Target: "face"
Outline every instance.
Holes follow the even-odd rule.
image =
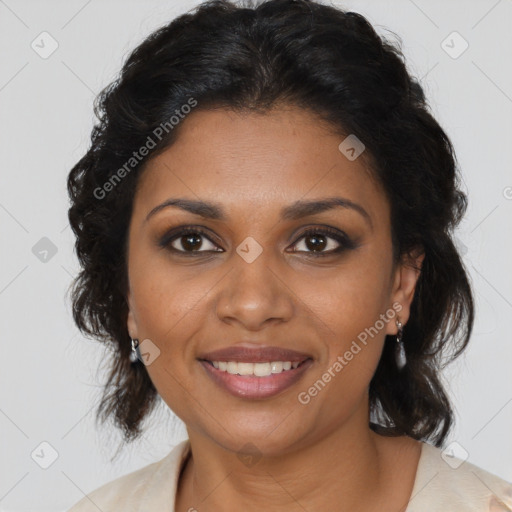
[[[249,440],[264,453],[279,454],[314,442],[343,427],[368,428],[367,390],[381,354],[386,334],[396,334],[397,312],[401,322],[406,323],[418,273],[409,266],[393,264],[389,204],[383,191],[372,177],[361,156],[351,161],[337,148],[344,138],[333,133],[311,113],[297,109],[280,109],[267,114],[241,114],[224,110],[192,112],[183,122],[177,142],[149,162],[138,184],[129,231],[128,259],[129,293],[128,329],[131,337],[139,339],[151,380],[165,402],[185,422],[187,429],[235,452]],[[230,347],[254,349],[265,345],[299,352],[304,363],[281,372],[279,365],[270,366],[275,373],[264,377],[234,375],[201,360],[207,353]],[[176,205],[160,206],[171,198],[213,203],[216,208],[189,208]],[[335,197],[339,204],[330,208],[298,207]],[[235,355],[218,358],[224,362],[237,361]],[[268,363],[289,357],[267,356]]]

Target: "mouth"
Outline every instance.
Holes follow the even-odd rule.
[[[208,375],[220,388],[237,397],[252,399],[261,399],[273,397],[283,392],[297,382],[313,363],[312,357],[306,357],[301,360],[267,361],[250,362],[244,361],[230,361],[198,359]]]

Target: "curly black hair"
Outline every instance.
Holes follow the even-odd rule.
[[[117,79],[105,88],[94,101],[94,112],[99,121],[92,130],[90,148],[69,173],[67,184],[71,205],[67,214],[76,238],[75,248],[82,269],[72,284],[73,318],[81,332],[102,341],[114,354],[95,419],[112,419],[122,431],[125,443],[141,436],[143,419],[156,407],[158,394],[143,363],[131,361],[131,341],[127,329],[127,234],[137,182],[147,162],[172,144],[180,132],[181,121],[191,109],[221,108],[264,113],[277,106],[292,105],[313,113],[341,134],[355,134],[366,146],[365,155],[371,159],[371,171],[383,187],[391,206],[392,239],[395,262],[419,246],[425,254],[408,321],[403,333],[408,363],[401,372],[395,366],[393,338],[389,336],[369,388],[371,428],[384,435],[407,435],[441,447],[454,422],[454,414],[439,372],[466,348],[472,331],[474,316],[473,295],[466,270],[453,241],[453,231],[467,210],[467,197],[460,189],[459,167],[449,138],[432,115],[421,86],[407,71],[399,37],[394,43],[378,35],[365,16],[309,0],[273,0],[237,5],[226,0],[214,0],[203,3],[152,33],[128,56]],[[146,158],[139,158],[138,148],[151,148]]]

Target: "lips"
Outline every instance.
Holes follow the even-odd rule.
[[[298,382],[313,363],[313,357],[308,354],[289,349],[273,346],[263,346],[252,343],[240,344],[201,354],[197,359],[210,379],[222,389],[230,394],[240,398],[249,399],[263,399],[277,396]],[[264,373],[259,376],[246,374],[242,375],[235,372],[224,371],[218,366],[227,363],[231,365],[238,363],[267,363],[271,363],[275,370],[269,375]]]
[[[245,399],[267,399],[275,397],[279,395],[299,382],[304,374],[313,365],[313,360],[308,358],[296,368],[262,377],[232,374],[215,368],[211,363],[204,361],[199,361],[209,378],[223,390],[233,396]]]
[[[237,345],[201,354],[198,359],[205,361],[231,361],[253,363],[277,361],[283,361],[298,362],[300,363],[313,356],[308,354],[280,347],[270,346],[261,346],[253,348],[241,345]]]

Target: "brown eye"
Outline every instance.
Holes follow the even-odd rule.
[[[302,245],[303,249],[296,250],[292,252],[303,252],[309,255],[316,256],[326,256],[339,253],[347,249],[355,248],[354,242],[345,234],[331,228],[314,228],[306,231],[298,240],[305,240],[301,244],[297,242],[293,246]]]
[[[192,251],[199,250],[203,244],[202,239],[202,235],[194,234],[186,234],[177,239],[181,244],[185,251]]]
[[[327,237],[321,234],[316,234],[314,235],[309,235],[304,238],[307,249],[312,251],[321,252],[329,245],[328,240],[331,237]]]
[[[218,248],[210,239],[206,234],[206,232],[199,228],[188,227],[164,236],[159,243],[159,245],[177,253],[190,253],[219,252]]]

